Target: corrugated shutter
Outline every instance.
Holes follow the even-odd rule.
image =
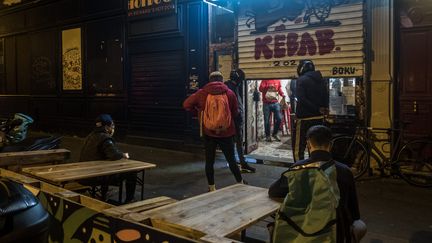
[[[130,113],[130,134],[144,136],[162,136],[166,135],[172,138],[183,135],[185,127],[184,112],[181,105],[185,95],[183,68],[184,59],[182,51],[170,51],[168,52],[146,53],[138,55],[132,55],[131,60],[131,82]]]
[[[310,5],[315,1],[302,1],[297,13],[292,13],[293,1],[279,1],[279,6],[273,6],[269,3],[263,3],[267,0],[259,0],[254,3],[242,4],[238,22],[239,26],[238,36],[239,40],[239,58],[240,66],[246,73],[248,79],[285,78],[297,76],[296,69],[300,59],[312,59],[318,68],[326,77],[357,76],[362,76],[364,71],[364,29],[363,4],[363,0],[337,1],[322,1],[321,9]],[[312,13],[319,10],[329,11],[328,17],[321,21]],[[261,29],[257,30],[255,26],[258,20]],[[304,19],[310,14],[310,22]],[[339,4],[335,2],[349,2],[345,4]],[[274,42],[278,43],[276,48]]]

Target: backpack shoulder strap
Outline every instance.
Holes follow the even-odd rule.
[[[317,161],[304,164],[300,165],[292,166],[287,170],[290,171],[305,169],[320,169],[325,170],[336,163],[333,161],[335,160],[331,159],[327,161]]]
[[[280,211],[278,213],[280,219],[284,220],[285,221],[298,232],[304,236],[307,237],[311,237],[320,235],[327,231],[327,230],[335,224],[337,223],[337,219],[331,220],[321,229],[313,233],[307,233],[302,230],[297,224],[288,217],[287,218],[286,214]]]

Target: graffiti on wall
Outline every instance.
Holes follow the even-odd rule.
[[[315,31],[316,41],[315,41],[310,33],[306,32],[299,36],[297,33],[289,33],[286,35],[275,35],[274,37],[270,35],[263,37],[259,37],[255,39],[255,59],[258,60],[262,57],[266,59],[278,58],[282,58],[286,56],[306,56],[307,53],[309,56],[324,55],[332,52],[335,47],[335,43],[333,39],[334,33],[332,29],[326,29],[324,30],[319,30]],[[290,62],[291,65],[296,65],[294,60],[294,63]]]
[[[332,8],[336,6],[349,3],[351,0],[306,0],[308,1],[300,0],[274,0],[272,1],[256,1],[252,3],[251,10],[246,13],[249,18],[246,23],[250,28],[253,23],[255,26],[255,30],[251,33],[256,34],[269,32],[267,28],[280,20],[283,22],[290,21],[294,21],[297,23],[307,23],[307,27],[330,26],[338,26],[342,23],[337,20],[326,20],[329,18]]]
[[[81,28],[75,28],[62,31],[62,56],[63,78],[63,90],[82,90],[82,69],[81,46]]]
[[[312,59],[325,76],[331,76],[338,75],[342,72],[344,76],[362,76],[364,68],[364,8],[362,0],[256,0],[241,3],[238,20],[239,58],[240,67],[245,71],[247,76],[252,79],[273,78],[277,79],[296,76],[296,67],[301,59]],[[336,67],[351,67],[347,70],[332,69]]]
[[[53,75],[53,69],[52,64],[50,58],[49,58],[45,56],[40,56],[35,58],[34,57],[32,64],[32,79],[33,83],[38,87],[34,87],[38,89],[45,88],[49,90],[55,88],[55,79]]]

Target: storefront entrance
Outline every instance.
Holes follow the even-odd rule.
[[[245,87],[246,91],[245,100],[246,111],[245,118],[246,152],[248,153],[247,157],[255,159],[258,161],[266,161],[287,163],[288,164],[293,162],[293,159],[291,145],[291,130],[290,126],[291,122],[290,113],[291,113],[289,109],[285,109],[281,111],[282,115],[282,121],[279,132],[280,141],[275,141],[269,142],[265,141],[264,121],[263,104],[261,93],[257,90],[262,80],[248,80]],[[290,82],[292,80],[286,79],[281,79],[280,81],[284,94],[287,96]],[[274,128],[274,123],[273,115],[270,115],[271,132]],[[288,96],[286,100],[289,101]]]
[[[262,80],[274,79],[281,80],[284,93],[286,93],[286,86],[290,79],[298,78],[297,68],[301,61],[306,59],[314,61],[316,70],[320,71],[328,83],[329,91],[330,109],[338,120],[341,116],[356,120],[364,107],[357,97],[362,97],[361,82],[364,76],[365,65],[364,40],[365,35],[364,16],[365,7],[363,0],[338,1],[320,1],[309,4],[303,1],[276,1],[256,0],[254,1],[243,1],[239,9],[237,23],[237,41],[238,67],[244,71],[248,80],[245,86],[246,114],[246,152],[252,157],[259,160],[283,162],[288,164],[293,162],[289,124],[289,112],[282,112],[286,119],[282,123],[280,135],[282,142],[265,142],[262,98],[257,88]]]

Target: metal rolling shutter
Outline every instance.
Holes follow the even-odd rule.
[[[182,51],[167,51],[165,52],[160,52],[137,54],[131,56],[131,76],[130,99],[130,134],[140,136],[153,136],[169,138],[178,138],[183,136],[185,127],[185,113],[181,106],[185,96],[184,75],[184,56]]]
[[[363,76],[364,70],[364,8],[362,0],[339,1],[325,2],[327,8],[319,9],[319,5],[315,7],[301,2],[305,6],[300,6],[297,13],[292,12],[294,1],[281,2],[282,6],[273,6],[264,0],[259,0],[255,2],[244,2],[241,8],[238,24],[239,56],[240,67],[246,72],[246,76],[250,79],[275,78],[287,78],[297,76],[296,69],[300,59],[312,59],[324,77]],[[321,10],[327,10],[328,16],[324,16],[322,24],[313,13]],[[310,15],[310,23],[303,18]],[[293,17],[292,21],[286,17]],[[256,7],[252,4],[261,4]],[[279,11],[276,7],[283,8]],[[292,15],[288,14],[289,9]]]

